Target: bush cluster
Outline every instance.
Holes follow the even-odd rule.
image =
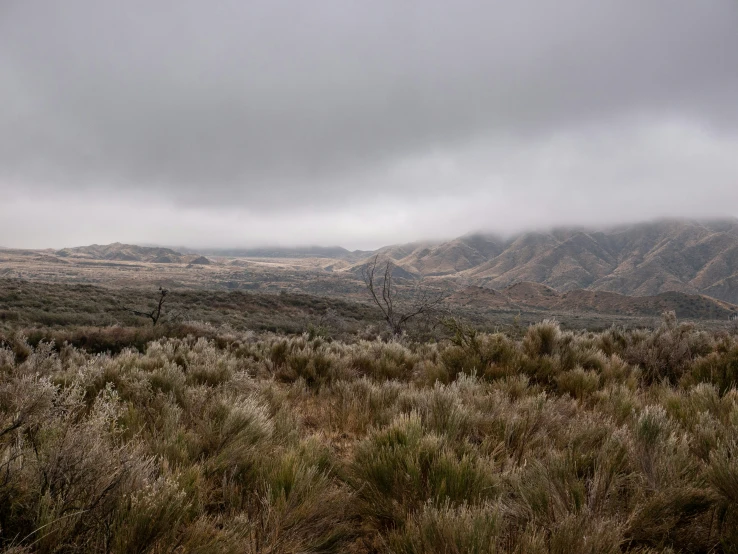
[[[87,345],[11,337],[0,347],[0,548],[14,553],[135,552],[382,552],[391,553],[738,552],[738,336],[698,330],[667,315],[657,329],[628,331],[615,328],[599,333],[564,331],[552,320],[530,326],[519,339],[502,333],[482,334],[458,325],[452,340],[436,343],[331,340],[317,333],[288,337],[191,326],[144,343],[99,350],[116,336],[135,341],[126,330],[108,331]]]

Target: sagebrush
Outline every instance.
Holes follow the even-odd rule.
[[[158,336],[142,345],[136,332],[115,331],[121,342],[104,354],[57,340],[31,346],[19,332],[0,347],[0,546],[8,552],[273,552],[521,553],[578,552],[738,552],[738,337],[726,332],[705,332],[667,316],[658,329],[628,331],[616,328],[599,333],[563,331],[553,320],[533,325],[521,337],[479,333],[458,325],[453,340],[434,342],[363,340],[337,341],[316,333],[290,337],[190,327],[188,336]]]

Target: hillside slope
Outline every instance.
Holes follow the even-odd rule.
[[[604,291],[633,296],[653,296],[668,292],[708,295],[738,305],[738,219],[707,221],[667,220],[597,231],[578,228],[562,228],[547,232],[531,232],[505,239],[487,235],[469,235],[438,244],[418,243],[387,247],[376,252],[381,256],[389,258],[411,274],[428,276],[456,276],[487,288],[502,289],[518,282],[539,282],[560,291],[583,290]]]

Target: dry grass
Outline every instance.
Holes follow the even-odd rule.
[[[100,353],[99,339],[85,345],[27,341],[18,333],[9,335],[0,349],[0,547],[8,552],[273,552],[519,553],[580,552],[737,552],[738,532],[738,392],[735,387],[738,336],[696,330],[667,317],[657,329],[630,331],[615,328],[599,333],[562,331],[552,320],[531,326],[518,338],[501,333],[485,334],[458,326],[453,339],[436,343],[370,340],[336,341],[316,333],[287,337],[191,324],[132,339],[129,328],[100,330],[111,353]]]

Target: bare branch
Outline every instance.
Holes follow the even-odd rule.
[[[429,289],[417,287],[415,293],[407,301],[402,303],[407,305],[406,309],[401,312],[397,309],[397,289],[392,279],[395,266],[389,259],[384,264],[384,270],[381,294],[377,290],[379,286],[376,280],[376,271],[378,263],[378,255],[362,269],[362,276],[373,301],[379,308],[386,322],[394,335],[401,335],[409,321],[422,314],[427,314],[442,302],[448,295],[441,293],[432,296]]]
[[[378,261],[378,254],[370,263],[362,269],[362,276],[367,287],[375,303],[380,309],[385,319],[389,322],[391,321],[391,314],[388,313],[385,307],[378,297],[375,286],[375,274]],[[384,289],[383,291],[383,298],[384,296]]]
[[[129,308],[129,311],[135,315],[142,317],[146,317],[151,319],[154,327],[156,326],[162,314],[162,310],[165,299],[169,291],[165,289],[163,289],[160,285],[159,289],[160,295],[157,306],[149,312],[144,312],[137,310]]]

